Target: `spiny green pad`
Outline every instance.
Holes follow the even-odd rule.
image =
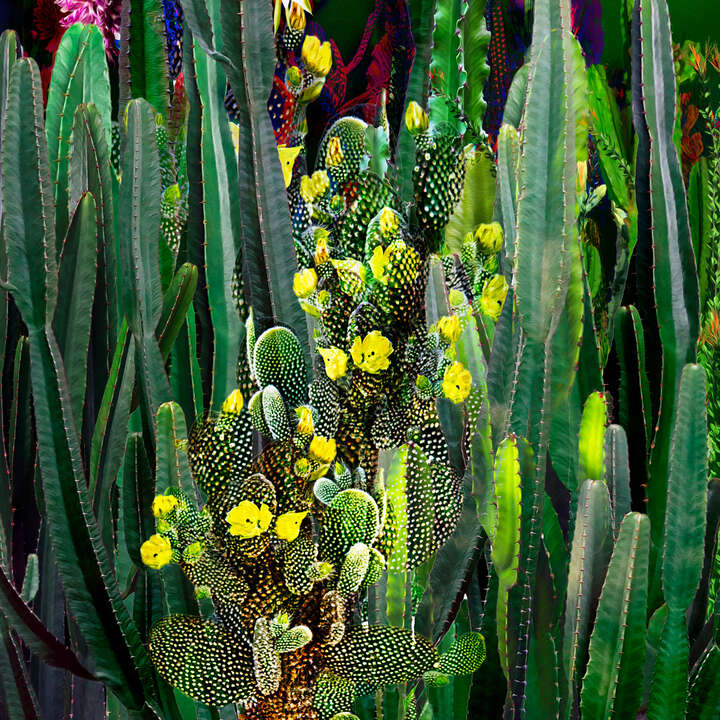
[[[440,656],[438,667],[438,671],[447,675],[465,675],[474,673],[482,664],[486,655],[484,636],[477,632],[469,632],[459,637],[451,648]]]
[[[318,479],[313,486],[313,491],[316,498],[325,505],[330,505],[340,491],[340,489],[337,484],[328,478],[323,477]]]
[[[282,440],[289,439],[292,434],[284,401],[278,389],[273,385],[268,385],[262,391],[262,405],[265,422],[270,432],[272,439],[278,439]]]
[[[278,636],[275,642],[275,646],[278,653],[294,652],[308,643],[312,640],[313,634],[309,627],[305,625],[299,625],[284,631]]]
[[[292,593],[298,595],[309,592],[312,588],[313,582],[310,572],[316,560],[317,548],[312,541],[311,534],[302,532],[293,542],[286,543],[282,555],[283,562],[282,564],[283,578],[288,589]]]
[[[337,714],[345,712],[347,708],[351,707],[355,696],[355,683],[345,678],[336,675],[326,670],[318,676],[313,704],[315,709],[319,712],[321,720],[327,720]]]
[[[374,499],[367,493],[358,489],[348,489],[337,494],[324,514],[320,539],[320,558],[336,562],[344,558],[349,548],[356,543],[361,542],[371,544],[379,529],[379,511]]]
[[[275,643],[266,618],[261,617],[256,620],[253,638],[253,646],[252,651],[254,672],[258,687],[262,694],[267,695],[274,693],[278,688],[280,684],[282,667],[278,651],[275,647]]]
[[[212,706],[219,706],[234,702],[247,701],[254,697],[257,691],[253,681],[252,653],[249,644],[239,636],[229,632],[215,623],[196,617],[175,615],[162,619],[152,630],[150,641],[150,652],[157,671],[169,684],[193,698]]]
[[[263,388],[273,384],[278,390],[288,406],[293,409],[302,404],[307,398],[307,379],[302,347],[293,333],[285,327],[274,327],[265,331],[257,340],[254,347],[253,365],[258,384]]]
[[[420,676],[435,665],[438,659],[436,650],[428,640],[403,628],[386,626],[357,626],[347,631],[343,639],[328,655],[328,668],[335,673],[350,680],[366,682],[376,686],[380,686],[409,681]]]
[[[355,543],[348,551],[342,566],[338,582],[337,590],[344,595],[349,595],[358,591],[368,571],[370,560],[370,549],[365,543]]]
[[[208,495],[210,499],[223,490],[227,485],[234,469],[243,467],[252,459],[252,426],[248,413],[242,412],[238,414],[212,414],[192,429],[188,441],[188,457],[194,480]]]

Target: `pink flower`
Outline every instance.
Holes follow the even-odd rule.
[[[121,0],[55,0],[56,4],[64,14],[60,21],[65,28],[75,23],[81,23],[86,25],[95,24],[103,33],[105,46],[108,57],[115,57],[117,53],[117,42],[120,36],[121,6]]]

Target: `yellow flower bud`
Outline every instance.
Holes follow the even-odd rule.
[[[471,376],[468,370],[459,362],[454,362],[445,370],[443,378],[442,387],[444,395],[455,404],[459,404],[465,400],[469,394],[472,382]]]
[[[454,344],[460,336],[462,328],[461,327],[460,321],[457,315],[449,315],[440,318],[437,324],[440,335],[445,342],[450,345]]]
[[[310,268],[307,268],[297,273],[295,273],[293,283],[293,291],[298,298],[307,298],[315,292],[317,285],[317,275],[314,269]]]
[[[278,538],[287,541],[294,541],[298,536],[302,522],[307,515],[308,511],[290,512],[278,516],[275,526],[275,532]]]
[[[335,347],[329,348],[320,348],[318,351],[324,360],[326,373],[331,380],[336,380],[346,375],[347,371],[348,356],[343,350]]]
[[[172,548],[168,540],[158,534],[154,534],[141,546],[140,550],[141,558],[144,564],[154,569],[159,569],[169,563],[172,558]]]
[[[302,7],[297,2],[292,2],[289,11],[286,10],[287,19],[288,23],[292,29],[301,31],[305,29],[306,23],[305,14]]]
[[[302,435],[312,435],[314,432],[314,422],[312,413],[312,409],[308,406],[301,406],[296,409],[296,414],[298,418],[297,432]]]
[[[383,251],[382,247],[378,245],[373,251],[369,264],[374,278],[379,282],[386,284],[388,279],[385,269],[389,261],[389,255],[388,250]]]
[[[328,74],[332,66],[332,51],[329,41],[321,42],[317,36],[313,35],[306,35],[302,48],[301,55],[303,62],[307,68],[313,75],[323,77]]]
[[[383,237],[387,238],[396,233],[399,227],[399,220],[396,212],[392,208],[385,206],[380,214],[380,231]]]
[[[302,81],[302,74],[300,70],[297,66],[290,66],[286,73],[286,85],[297,90],[300,88]]]
[[[161,494],[156,496],[153,500],[152,505],[152,509],[153,515],[157,518],[162,518],[168,515],[180,504],[178,498],[172,495],[165,495]]]
[[[231,393],[229,394],[223,403],[221,409],[222,412],[228,414],[238,414],[242,411],[244,404],[244,399],[240,390],[236,389]]]
[[[336,442],[333,438],[327,438],[320,436],[315,436],[310,443],[309,452],[310,458],[325,465],[330,464],[334,459],[337,453]]]
[[[429,124],[429,119],[427,114],[417,102],[411,101],[408,105],[405,115],[405,124],[411,134],[416,135],[427,131]]]
[[[474,230],[474,237],[478,245],[480,252],[484,255],[494,255],[501,249],[503,240],[503,231],[501,225],[496,222],[486,224],[481,224]]]
[[[325,163],[327,167],[332,168],[339,166],[344,161],[344,155],[341,143],[340,138],[336,136],[330,139],[326,152]]]

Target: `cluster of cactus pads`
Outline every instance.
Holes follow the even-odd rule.
[[[441,655],[427,638],[405,628],[357,623],[358,602],[386,569],[413,570],[429,559],[455,528],[461,509],[461,479],[451,464],[435,403],[439,396],[459,405],[471,394],[471,374],[456,357],[456,343],[464,327],[474,322],[470,303],[475,299],[493,319],[499,315],[508,288],[503,277],[493,275],[503,236],[498,224],[480,226],[466,238],[458,287],[451,292],[452,311],[427,328],[425,306],[429,253],[439,251],[445,226],[462,191],[465,164],[470,153],[453,130],[429,130],[426,113],[411,102],[405,120],[416,141],[415,205],[409,214],[388,179],[368,168],[373,161],[371,138],[384,131],[352,116],[335,121],[322,140],[313,172],[309,171],[303,145],[303,112],[295,112],[284,128],[281,148],[299,267],[292,286],[301,306],[312,319],[317,364],[310,382],[301,344],[291,330],[277,325],[256,336],[251,313],[247,323],[247,354],[239,366],[249,368],[249,380],[192,430],[186,445],[190,467],[204,504],[174,486],[153,501],[157,531],[140,549],[144,563],[154,568],[178,562],[200,598],[210,598],[216,618],[169,616],[154,626],[149,647],[158,672],[173,686],[206,704],[244,703],[247,718],[277,718],[290,706],[295,718],[349,718],[354,696],[422,677],[435,684],[448,675],[472,673],[485,659],[482,635],[469,632]],[[286,71],[286,84],[304,94],[328,69],[311,70],[308,37],[301,48],[306,77],[292,64]],[[404,484],[402,493],[387,487],[379,453],[399,446]],[[281,43],[289,53],[300,41],[288,23]]]

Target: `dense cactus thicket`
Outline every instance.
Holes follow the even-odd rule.
[[[600,719],[707,720],[720,716],[720,485],[720,354],[717,175],[720,146],[714,104],[720,57],[713,47],[672,46],[667,0],[643,0],[615,9],[625,67],[604,68],[600,1],[386,0],[349,7],[308,0],[130,0],[36,2],[32,30],[0,36],[0,443],[0,718],[142,718],[146,720]],[[688,81],[703,107],[689,110]]]

